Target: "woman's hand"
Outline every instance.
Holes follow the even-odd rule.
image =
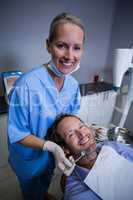
[[[50,141],[46,141],[44,144],[43,148],[44,152],[46,150],[51,152],[51,154],[52,152],[54,156],[56,161],[59,168],[65,175],[69,176],[72,172],[75,166],[74,160],[72,158],[68,159],[65,156],[64,152],[60,146],[55,143]]]

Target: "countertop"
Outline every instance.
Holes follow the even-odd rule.
[[[97,82],[95,83],[90,83],[80,84],[80,88],[81,96],[84,96],[92,94],[106,91],[111,90],[113,90],[113,85],[111,83],[103,82]]]

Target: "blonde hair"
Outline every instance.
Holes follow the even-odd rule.
[[[55,17],[51,23],[49,33],[48,41],[51,42],[52,42],[55,37],[56,33],[56,31],[57,27],[61,24],[69,23],[74,24],[81,28],[83,30],[84,36],[84,41],[85,39],[85,29],[83,23],[80,18],[77,17],[71,14],[71,13],[64,12],[60,14]]]

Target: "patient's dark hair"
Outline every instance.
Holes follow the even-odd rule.
[[[47,136],[46,139],[49,140],[50,140],[56,143],[61,146],[65,146],[64,147],[66,146],[66,141],[65,143],[64,137],[63,139],[57,131],[57,127],[62,120],[67,117],[74,117],[78,119],[82,122],[84,122],[77,116],[72,114],[64,113],[66,114],[61,114],[58,116],[57,117],[52,125],[48,130],[47,132]]]

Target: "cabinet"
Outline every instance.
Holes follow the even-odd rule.
[[[7,139],[7,115],[5,114],[1,114],[0,117],[0,167],[4,167],[8,162],[8,154]]]
[[[107,90],[109,91],[105,91],[96,93],[89,94],[84,96],[82,96],[81,101],[80,116],[83,120],[89,124],[89,123],[93,123],[104,126],[109,126],[109,125],[111,122],[112,117],[115,105],[117,93],[113,90]]]

